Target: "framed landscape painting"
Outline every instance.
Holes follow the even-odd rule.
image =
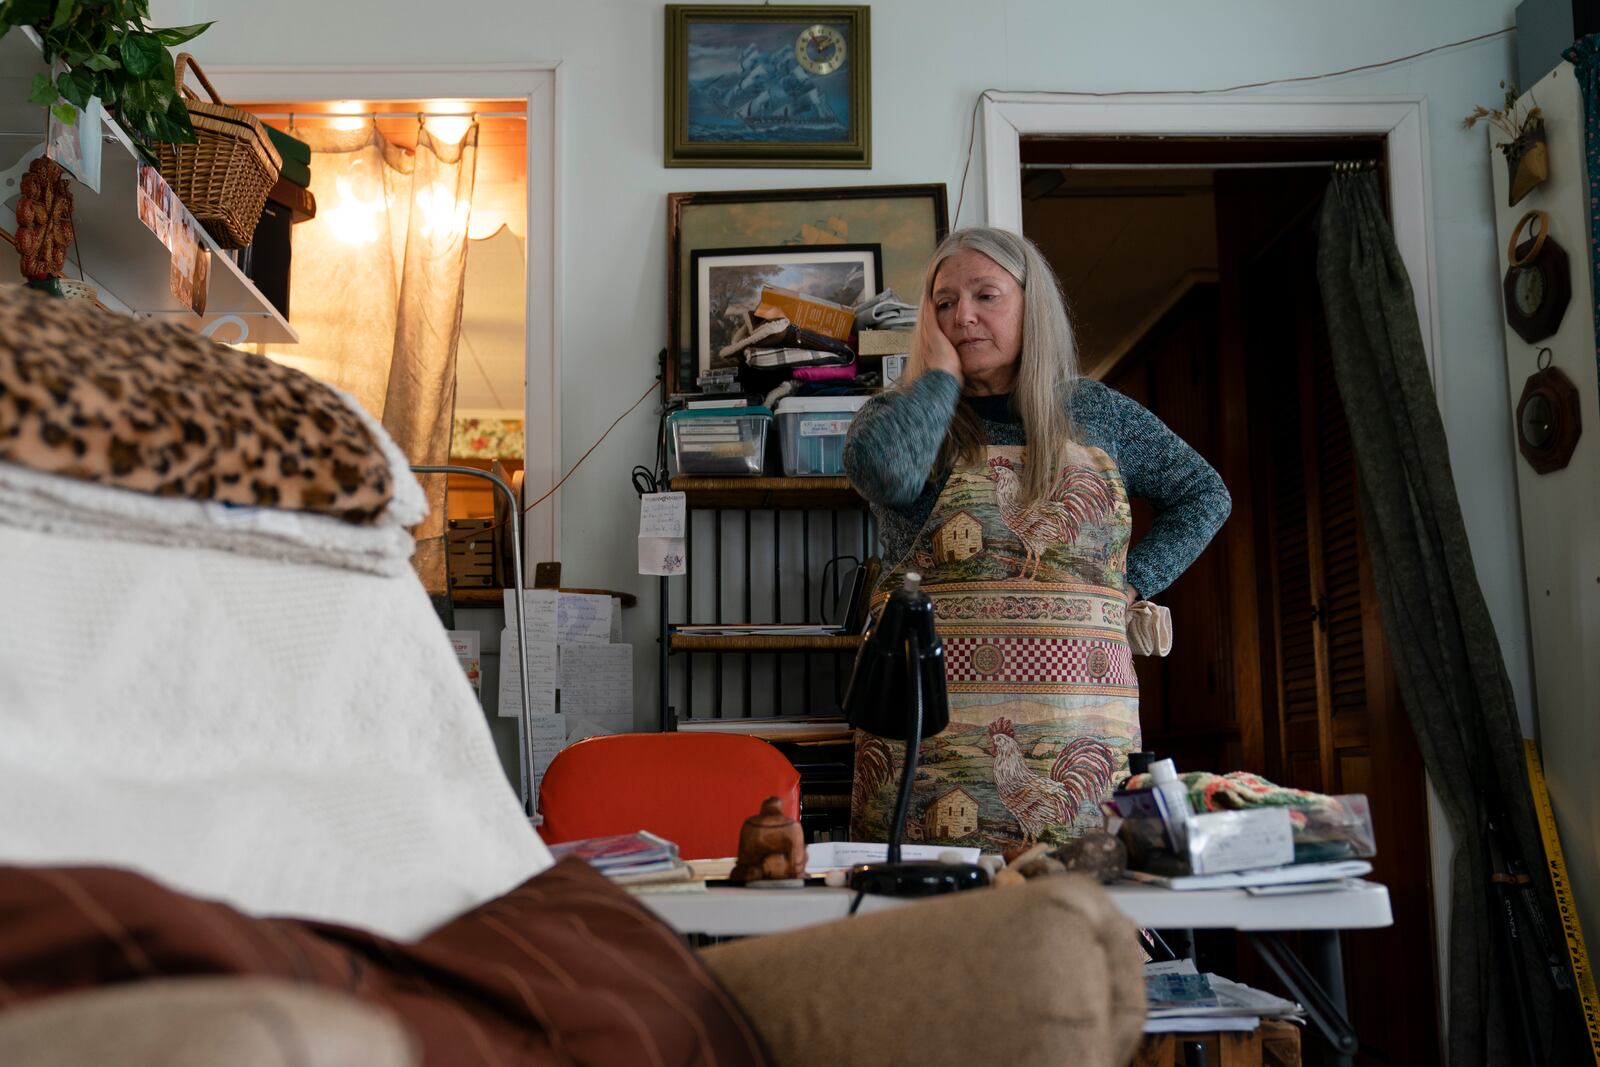
[[[664,162],[668,166],[732,167],[870,167],[870,36],[868,7],[801,5],[667,5]]]
[[[695,316],[690,283],[692,255],[695,251],[780,246],[795,248],[871,244],[880,246],[882,267],[878,275],[878,289],[888,288],[914,304],[919,299],[922,274],[933,251],[948,230],[946,189],[942,182],[910,185],[675,193],[668,195],[668,347],[676,358],[669,362],[670,392],[694,392],[700,357],[692,336]]]
[[[748,327],[750,314],[756,310],[763,286],[775,286],[849,307],[878,291],[878,279],[882,276],[881,251],[879,245],[840,245],[809,248],[790,246],[696,250],[691,257],[691,298],[695,310],[691,338],[698,372],[739,366],[738,355],[723,357],[720,351],[734,340],[740,326]]]

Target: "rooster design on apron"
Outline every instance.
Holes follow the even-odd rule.
[[[984,464],[954,468],[910,554],[891,568],[873,595],[876,611],[910,571],[920,572],[945,648],[951,720],[946,730],[922,743],[905,839],[1002,851],[1037,842],[1054,844],[1103,824],[1099,806],[1140,741],[1137,682],[1126,637],[1125,567],[1130,533],[1130,506],[1117,465],[1103,449],[1070,444],[1047,498],[1029,504],[1022,494],[1026,447],[989,445]],[[857,732],[851,835],[858,840],[886,840],[903,754],[902,745]]]

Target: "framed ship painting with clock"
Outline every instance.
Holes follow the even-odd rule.
[[[867,168],[871,165],[869,7],[863,6],[767,5],[667,5],[664,165],[687,167],[816,167]]]

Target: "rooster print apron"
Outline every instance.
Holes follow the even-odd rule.
[[[1027,448],[990,445],[984,465],[953,470],[909,556],[892,567],[873,597],[876,612],[909,571],[917,571],[934,606],[937,631],[944,644],[951,720],[946,730],[922,743],[904,840],[1004,851],[1041,841],[1053,845],[1103,824],[1099,805],[1140,743],[1137,681],[1126,636],[1125,566],[1130,532],[1128,495],[1114,461],[1101,449],[1071,444],[1048,499],[1029,504],[1022,495]],[[851,836],[857,840],[887,840],[903,757],[903,745],[857,731]]]

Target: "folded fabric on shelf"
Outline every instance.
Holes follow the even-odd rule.
[[[271,141],[286,164],[291,160],[308,166],[311,161],[311,148],[307,143],[289,133],[279,130],[268,124],[263,124]]]
[[[303,162],[284,157],[279,174],[280,179],[304,188],[308,188],[311,180],[309,165]]]
[[[724,359],[735,357],[749,348],[757,346],[770,349],[781,348],[796,348],[833,353],[853,360],[855,352],[848,343],[794,325],[785,318],[751,319],[747,328],[742,326],[736,331],[734,340],[720,350],[718,356]]]
[[[885,289],[852,306],[858,330],[871,329],[909,328],[917,321],[918,307],[901,299],[890,289]]]

